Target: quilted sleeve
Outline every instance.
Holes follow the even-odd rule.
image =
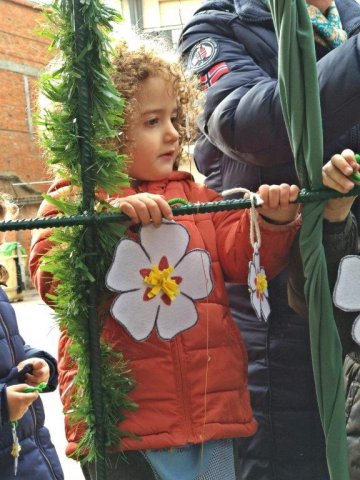
[[[50,303],[46,293],[52,293],[55,286],[52,276],[48,273],[43,271],[41,268],[42,257],[54,246],[49,239],[52,233],[52,229],[48,228],[33,231],[29,259],[29,268],[32,281],[34,285],[41,297],[46,303]],[[59,212],[56,207],[46,200],[44,200],[40,206],[38,213],[38,216],[47,218],[56,216]],[[62,181],[52,186],[48,193],[56,198],[62,195],[68,187],[68,182]]]

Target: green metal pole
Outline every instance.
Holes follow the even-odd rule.
[[[81,225],[90,225],[96,223],[113,223],[126,221],[128,218],[125,214],[117,213],[94,213],[88,213],[70,216],[64,216],[49,218],[43,218],[25,219],[13,221],[0,222],[0,231],[13,231],[34,229],[38,228],[57,227]],[[184,205],[172,207],[173,216],[178,216],[190,214],[199,214],[229,210],[250,208],[251,204],[250,200],[244,199],[235,199],[233,200],[226,200],[214,202],[202,203],[188,203]],[[330,198],[347,197],[360,194],[360,186],[356,186],[352,191],[346,194],[341,194],[332,190],[327,190],[309,191],[305,189],[301,190],[296,202],[304,204],[326,200]]]
[[[78,60],[77,64],[79,77],[77,81],[78,103],[78,116],[76,120],[78,124],[81,170],[83,193],[82,208],[83,212],[91,214],[94,212],[94,189],[92,151],[91,142],[93,134],[92,129],[91,88],[92,81],[86,52],[86,48],[88,43],[87,28],[82,9],[83,4],[81,0],[73,0],[75,27],[75,53]],[[87,301],[88,309],[88,337],[90,353],[89,359],[91,376],[90,380],[92,404],[95,421],[95,447],[98,454],[96,461],[97,480],[106,480],[105,446],[106,439],[104,427],[104,407],[102,397],[102,360],[100,346],[100,326],[97,313],[98,303],[96,283],[89,281]],[[85,247],[86,263],[90,274],[95,276],[95,270],[94,258],[92,254],[96,250],[94,237],[95,233],[94,223],[90,223],[85,229]]]

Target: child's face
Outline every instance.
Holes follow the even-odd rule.
[[[160,77],[150,77],[142,83],[136,96],[137,104],[128,128],[129,146],[126,152],[130,157],[128,173],[134,179],[153,181],[161,180],[168,177],[172,171],[179,152],[179,135],[175,127],[177,118],[177,102],[170,82]]]

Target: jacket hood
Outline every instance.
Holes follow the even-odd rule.
[[[253,19],[254,21],[258,21],[262,19],[271,19],[271,13],[261,0],[233,0],[234,7],[236,12],[239,16],[247,18],[249,20]]]
[[[208,10],[215,10],[226,11],[236,13],[247,18],[259,21],[259,13],[262,11],[267,19],[271,19],[271,14],[261,0],[208,0],[195,12],[197,13]]]

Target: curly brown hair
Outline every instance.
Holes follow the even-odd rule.
[[[139,45],[133,47],[125,40],[118,43],[114,50],[112,79],[117,89],[125,101],[124,110],[124,123],[118,138],[119,142],[117,147],[120,152],[129,145],[128,126],[131,121],[133,112],[136,107],[136,96],[143,81],[151,77],[161,77],[172,83],[172,87],[176,97],[178,108],[176,128],[180,136],[179,141],[179,155],[175,167],[186,157],[184,150],[185,144],[193,142],[196,138],[197,133],[196,122],[200,109],[200,101],[201,95],[197,79],[185,73],[184,68],[179,60],[168,50],[162,45],[150,39],[142,38]]]

